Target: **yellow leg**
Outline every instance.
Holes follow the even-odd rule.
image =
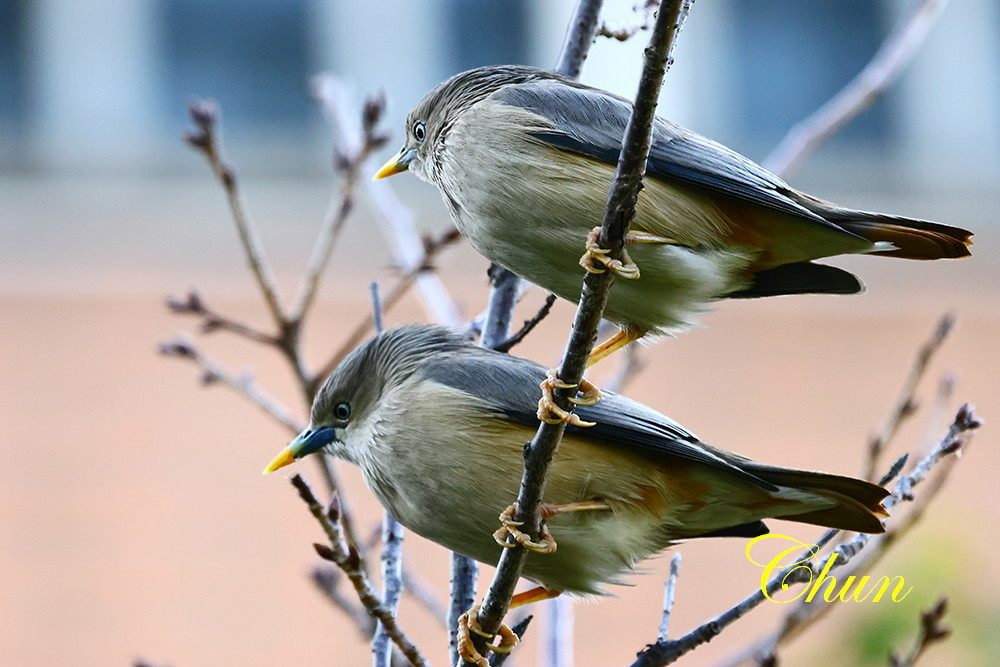
[[[562,591],[553,591],[541,586],[514,595],[510,604],[510,609],[522,606],[528,604],[558,597]]]
[[[587,367],[591,367],[598,362],[608,357],[615,352],[629,344],[643,337],[646,333],[627,329],[620,329],[619,332],[603,343],[594,348],[588,358]]]
[[[657,244],[676,244],[676,242],[667,238],[644,232],[630,231],[625,235],[625,243],[628,244],[648,243]]]

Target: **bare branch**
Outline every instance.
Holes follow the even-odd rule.
[[[954,325],[954,316],[947,312],[938,322],[931,336],[918,351],[894,408],[879,433],[870,439],[864,474],[865,479],[873,479],[882,453],[889,442],[896,433],[901,423],[916,410],[915,391],[925,373],[930,361],[946,340]]]
[[[195,129],[187,131],[184,136],[185,140],[205,157],[215,176],[224,189],[232,216],[249,265],[279,331],[286,321],[278,298],[275,279],[267,262],[258,236],[246,213],[239,191],[235,174],[231,167],[224,163],[221,154],[221,143],[218,136],[217,123],[220,112],[217,103],[207,100],[194,100],[189,105],[190,116],[195,125]]]
[[[412,664],[424,667],[428,665],[418,649],[401,630],[393,614],[382,602],[361,565],[360,559],[356,550],[345,542],[339,524],[339,508],[336,494],[332,497],[330,507],[326,510],[321,506],[307,483],[300,475],[296,473],[290,481],[323,529],[329,541],[329,545],[313,544],[320,558],[333,562],[344,572],[354,587],[361,603],[369,614],[381,623],[392,640]]]
[[[289,319],[296,322],[301,321],[314,301],[321,276],[331,256],[337,240],[355,204],[355,191],[364,167],[373,153],[386,143],[388,136],[375,131],[385,109],[385,97],[381,95],[367,99],[363,107],[360,144],[341,152],[334,165],[342,176],[339,199],[336,195],[332,198],[301,282],[298,293],[289,312]]]
[[[600,236],[600,243],[615,259],[621,255],[628,226],[632,218],[648,154],[657,100],[682,9],[682,0],[671,0],[662,4],[647,49],[638,91],[626,132]],[[611,272],[597,274],[588,273],[584,279],[581,298],[573,328],[558,374],[561,381],[573,385],[581,381],[589,352],[593,346],[613,276]],[[530,535],[537,535],[540,524],[539,508],[547,474],[565,427],[565,422],[555,424],[541,423],[532,441],[525,447],[525,466],[517,502],[516,521],[524,521],[521,530]],[[479,615],[479,623],[486,633],[496,633],[506,612],[523,565],[526,552],[513,541],[512,547],[503,550],[496,573]],[[571,409],[566,391],[557,391],[554,397],[563,409]],[[486,650],[485,641],[476,641],[476,648],[481,654]]]
[[[578,0],[575,10],[564,40],[556,70],[564,75],[574,79],[579,78],[581,69],[596,35],[599,16],[603,0]]]
[[[207,307],[199,293],[192,288],[185,296],[184,300],[173,297],[167,297],[166,304],[171,313],[182,315],[194,315],[202,318],[201,333],[206,334],[212,333],[218,330],[224,330],[264,344],[273,345],[279,345],[279,340],[275,336],[261,332],[249,326],[231,319]]]
[[[221,383],[253,403],[274,419],[285,426],[291,432],[296,434],[304,428],[299,421],[291,416],[288,410],[275,399],[258,387],[249,374],[236,375],[223,369],[218,363],[203,353],[192,343],[182,338],[159,344],[159,352],[164,355],[191,361],[203,370],[202,382],[205,386]]]
[[[688,652],[718,635],[727,627],[767,599],[763,590],[757,589],[736,605],[676,640],[659,641],[640,653],[630,667],[656,667],[671,664]],[[980,427],[981,423],[975,416],[972,407],[964,404],[958,411],[946,435],[939,441],[938,445],[919,462],[909,474],[899,479],[892,494],[882,503],[888,512],[900,502],[914,500],[912,489],[923,481],[936,465],[962,449],[968,433]],[[813,563],[811,568],[801,567],[801,563],[783,569],[770,579],[766,587],[766,595],[771,595],[783,587],[811,580],[817,573],[819,564]],[[873,540],[880,539],[867,534],[859,534],[849,541],[838,546],[834,551],[837,558],[831,569],[837,569],[846,565]],[[812,553],[817,553],[821,545],[827,543],[842,531],[830,530],[817,543]]]
[[[911,11],[897,25],[865,68],[838,93],[810,116],[793,127],[779,144],[763,162],[764,166],[779,175],[786,176],[821,145],[861,112],[871,106],[897,78],[918,52],[928,33],[947,5],[947,0],[916,0]]]
[[[375,208],[375,218],[383,235],[392,249],[394,262],[406,274],[412,273],[424,308],[431,320],[455,327],[460,324],[459,310],[438,276],[422,269],[426,262],[425,244],[417,230],[415,215],[398,200],[390,184],[385,180],[373,181],[364,177],[360,182]],[[323,110],[330,120],[342,151],[349,153],[356,149],[357,137],[363,136],[355,116],[347,110],[353,108],[350,93],[345,83],[331,74],[323,74],[313,78],[313,92],[320,102]]]
[[[921,613],[921,631],[914,647],[906,657],[900,658],[893,653],[890,657],[889,663],[893,667],[909,667],[917,662],[930,645],[944,640],[950,636],[952,631],[940,624],[947,610],[947,597],[942,597],[928,610]]]
[[[666,640],[668,636],[670,618],[675,598],[675,590],[677,581],[679,574],[679,567],[681,560],[681,554],[676,552],[671,561],[669,575],[665,585],[664,600],[661,621],[659,628],[657,640],[661,642]]]
[[[508,352],[515,346],[524,340],[529,333],[544,319],[548,316],[557,298],[554,294],[549,294],[546,299],[543,305],[533,317],[525,321],[522,327],[516,332],[501,343],[492,348],[500,352]]]
[[[648,30],[653,19],[655,11],[659,5],[659,0],[644,0],[641,4],[633,7],[633,12],[639,16],[630,23],[622,26],[612,26],[606,21],[602,21],[597,31],[597,36],[613,39],[623,42],[628,40],[640,31]]]

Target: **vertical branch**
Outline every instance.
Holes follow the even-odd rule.
[[[676,552],[671,561],[669,575],[665,586],[664,599],[661,621],[659,628],[657,642],[663,642],[667,640],[669,629],[669,623],[675,599],[675,590],[677,581],[679,574],[679,567],[681,559],[681,554]]]
[[[681,17],[682,0],[670,0],[661,4],[650,42],[644,53],[644,64],[635,103],[627,128],[601,231],[600,242],[612,258],[620,257],[628,227],[633,216],[650,145],[656,106],[668,58]],[[582,379],[588,356],[596,338],[597,328],[604,310],[613,278],[611,271],[598,274],[588,273],[584,279],[581,298],[570,338],[558,372],[559,380],[570,385],[578,385]],[[541,423],[534,437],[525,450],[525,466],[517,501],[515,520],[523,522],[521,531],[536,537],[540,524],[539,509],[549,468],[564,431],[565,422],[555,424]],[[497,633],[505,615],[523,567],[526,551],[515,542],[502,552],[496,573],[479,615],[479,624],[486,633]],[[563,409],[572,409],[567,390],[558,390],[554,398]],[[476,648],[481,654],[486,650],[485,641],[476,641]]]
[[[399,523],[388,511],[384,511],[381,536],[383,545],[381,559],[383,587],[383,606],[394,618],[397,614],[399,601],[403,590],[402,557],[403,545],[403,528]],[[393,657],[391,638],[384,623],[379,622],[372,642],[373,667],[391,667]],[[373,320],[376,333],[381,333],[384,329],[382,302],[377,282],[372,282],[370,287],[372,303]]]
[[[222,184],[235,225],[249,265],[279,332],[286,322],[277,294],[276,284],[255,229],[248,220],[239,191],[236,178],[232,168],[223,161],[216,131],[219,109],[215,103],[205,100],[195,100],[190,103],[190,115],[196,126],[196,130],[185,134],[185,140],[204,155],[218,181]]]
[[[598,20],[603,0],[579,0],[567,32],[556,69],[560,73],[574,79],[579,78],[581,69],[596,35],[599,24]]]
[[[492,264],[489,270],[491,288],[481,341],[483,347],[497,349],[509,340],[510,328],[521,279],[505,268]],[[579,0],[569,27],[557,67],[557,71],[574,78],[578,78],[580,70],[596,34],[600,10],[603,0]],[[458,661],[457,631],[459,617],[474,605],[476,598],[476,584],[479,569],[477,562],[453,552],[451,559],[451,585],[449,615],[451,665]]]

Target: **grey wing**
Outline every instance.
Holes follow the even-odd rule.
[[[793,200],[796,193],[782,180],[754,162],[715,142],[661,119],[656,118],[646,174],[794,216],[851,236],[856,236],[831,223]],[[549,121],[553,127],[532,132],[536,138],[558,149],[581,154],[609,164],[617,164],[622,139],[631,111],[631,105],[628,101],[597,89],[572,85],[562,81],[541,80],[503,88],[491,97],[499,103],[525,108]]]
[[[567,426],[566,433],[600,440],[612,445],[659,457],[676,457],[727,471],[769,490],[777,490],[775,486],[748,472],[741,465],[742,457],[703,445],[698,438],[667,417],[637,402],[610,392],[605,392],[601,401],[594,406],[580,406],[575,411],[582,419],[597,423],[591,427]],[[521,425],[536,427],[538,423],[536,412],[541,392],[538,385],[545,378],[546,368],[529,360],[478,348],[471,348],[457,353],[438,356],[425,364],[421,372],[424,378],[466,392],[483,400],[499,415]]]

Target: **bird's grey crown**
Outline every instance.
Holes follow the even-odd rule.
[[[444,327],[421,325],[407,325],[388,330],[373,337],[350,353],[329,376],[317,394],[312,409],[313,425],[321,425],[330,420],[335,405],[341,401],[350,401],[355,412],[352,418],[360,417],[358,410],[364,411],[374,408],[386,387],[395,386],[405,381],[432,356],[454,351],[468,346],[468,342],[459,334]]]

